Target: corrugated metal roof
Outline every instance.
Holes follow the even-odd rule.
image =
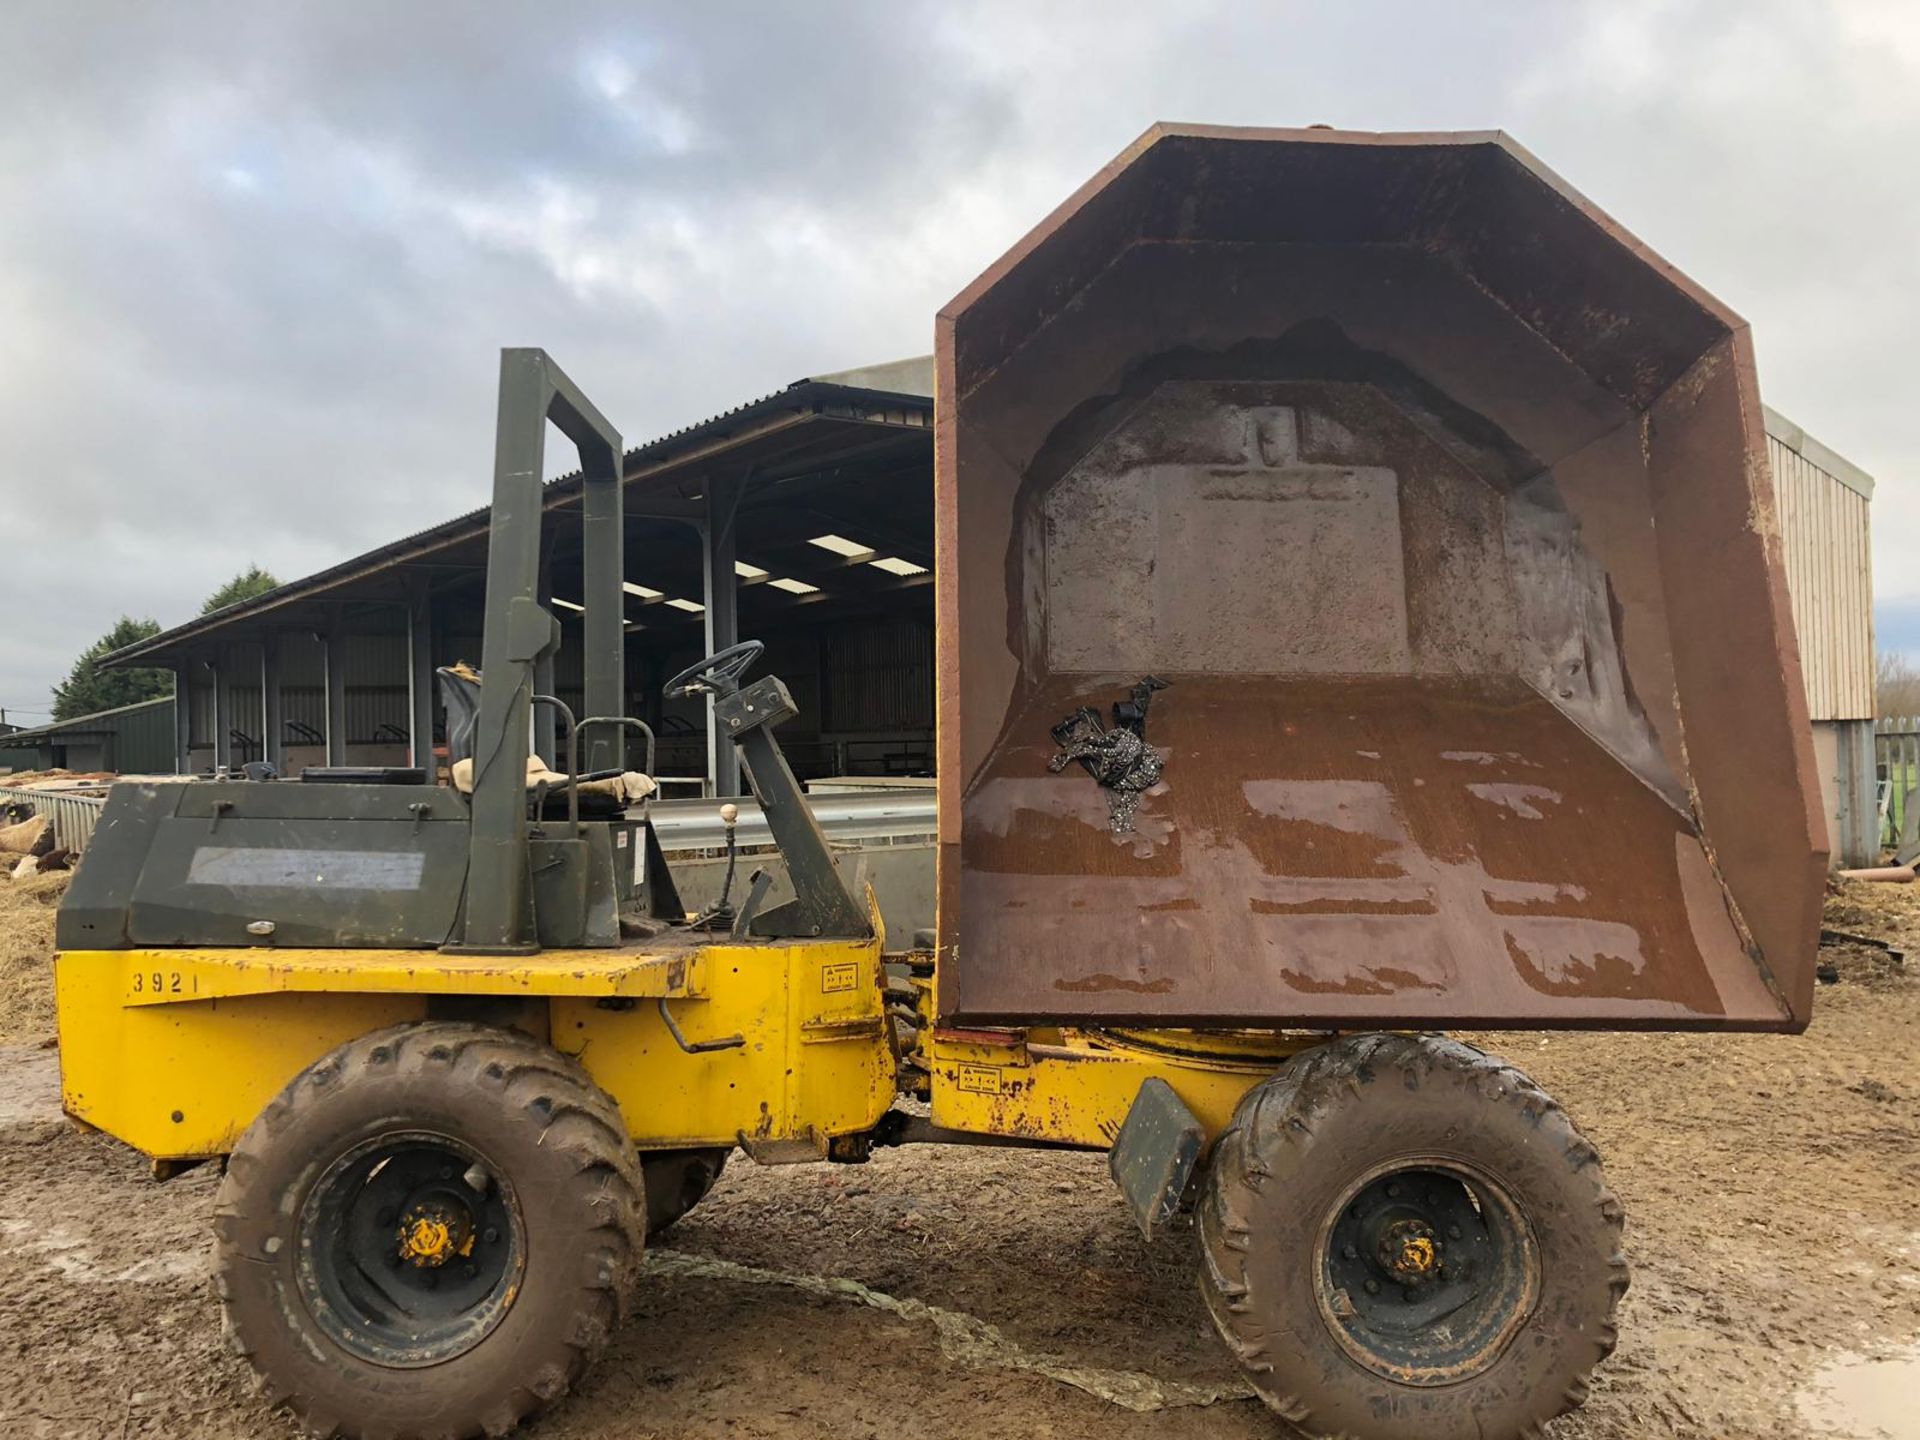
[[[67,733],[96,728],[104,721],[173,704],[173,698],[170,694],[149,700],[111,708],[29,729],[13,731],[5,735],[4,742],[9,745],[24,741],[29,743]]]
[[[663,467],[692,446],[725,439],[742,423],[768,414],[805,409],[818,416],[930,429],[932,422],[931,356],[796,380],[783,388],[630,449],[623,454],[623,472],[631,482],[635,471]],[[490,506],[483,506],[441,523],[407,535],[318,572],[202,616],[103,658],[106,667],[123,666],[235,621],[332,588],[397,561],[411,551],[426,553],[484,532]],[[551,508],[579,490],[580,474],[576,470],[546,483],[545,504]]]

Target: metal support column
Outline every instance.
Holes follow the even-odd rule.
[[[1878,863],[1880,846],[1873,720],[1836,721],[1836,784],[1838,799],[1833,838],[1834,852],[1832,859],[1834,868],[1864,867]]]
[[[191,772],[191,753],[192,688],[191,684],[192,660],[176,665],[174,672],[174,735],[175,773],[184,775]]]
[[[286,774],[282,665],[280,635],[270,630],[262,640],[261,669],[262,701],[262,757],[279,774]]]
[[[323,638],[325,681],[326,753],[328,766],[342,766],[347,763],[345,649],[344,607],[337,604],[329,607]]]
[[[410,764],[424,770],[430,784],[437,779],[433,749],[433,722],[436,711],[435,677],[433,659],[431,596],[427,577],[423,575],[407,576],[407,622]]]
[[[228,669],[229,652],[222,648],[210,663],[213,676],[214,696],[214,717],[213,758],[216,771],[232,768],[232,736],[233,720]]]
[[[559,769],[558,715],[553,706],[542,705],[534,708],[532,718],[532,748],[550,769]],[[552,534],[543,536],[536,599],[540,606],[550,614],[554,614],[551,566]],[[536,660],[533,681],[534,693],[555,695],[555,650],[549,650]]]
[[[657,652],[647,651],[642,653],[638,661],[640,673],[637,691],[639,718],[657,734],[664,728],[664,700],[661,692],[666,676],[663,664]]]
[[[602,483],[587,483],[582,499],[583,616],[583,716],[624,716],[627,710],[624,673],[625,631],[623,486],[619,470],[623,457],[613,456],[614,472]],[[590,729],[579,762],[587,772],[625,767],[625,727],[608,725]]]
[[[711,655],[738,643],[736,555],[736,518],[743,482],[736,478],[709,480],[706,492],[707,515],[701,530],[702,543],[704,618],[706,653]],[[707,696],[708,774],[715,797],[734,797],[742,794],[739,755],[731,739],[722,735],[713,709],[713,696]]]

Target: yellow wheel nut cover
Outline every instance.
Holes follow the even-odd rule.
[[[452,1235],[446,1222],[436,1217],[422,1215],[414,1218],[402,1235],[401,1252],[403,1257],[417,1265],[442,1266],[454,1250]]]

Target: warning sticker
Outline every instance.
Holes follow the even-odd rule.
[[[823,966],[821,974],[821,988],[823,993],[843,992],[855,989],[858,983],[859,965],[855,962],[838,962]]]
[[[1002,1067],[973,1064],[961,1064],[958,1071],[957,1086],[962,1091],[985,1094],[998,1094],[1002,1092]]]

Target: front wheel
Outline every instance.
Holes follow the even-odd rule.
[[[1606,1186],[1596,1153],[1552,1100],[1519,1071],[1465,1045],[1438,1037],[1370,1034],[1310,1051],[1247,1095],[1218,1143],[1200,1209],[1202,1289],[1217,1327],[1268,1404],[1308,1436],[1384,1440],[1514,1440],[1582,1402],[1588,1375],[1615,1344],[1614,1312],[1627,1284],[1621,1207]]]
[[[343,1046],[296,1077],[246,1132],[232,1154],[216,1205],[216,1274],[232,1344],[257,1370],[270,1403],[284,1404],[315,1433],[374,1440],[500,1435],[566,1392],[596,1356],[624,1312],[640,1254],[645,1216],[640,1177],[617,1106],[574,1061],[522,1034],[465,1024],[429,1023],[382,1031]]]

